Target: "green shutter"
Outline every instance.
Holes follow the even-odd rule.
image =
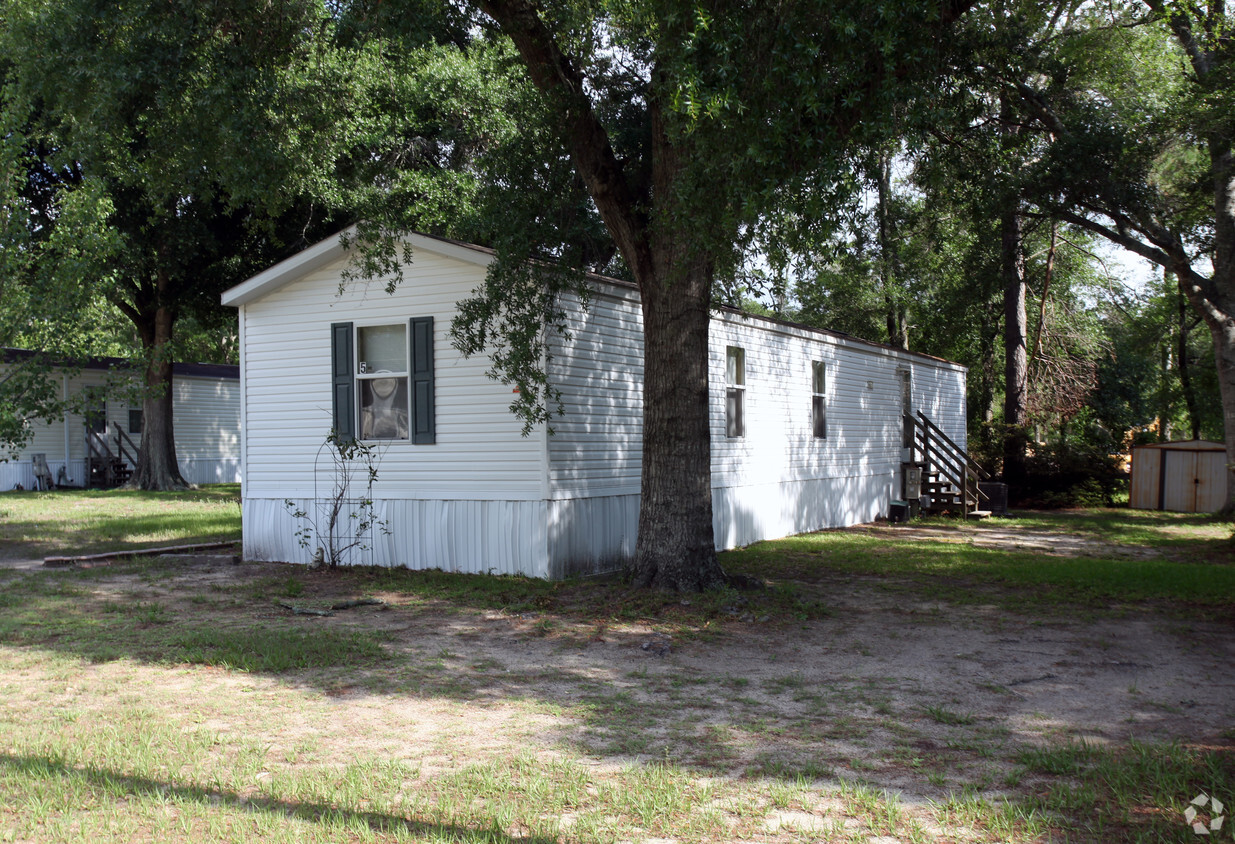
[[[433,349],[434,345],[433,326],[433,316],[410,319],[411,366],[412,441],[416,444],[435,444],[435,397]]]
[[[353,370],[353,323],[337,323],[331,325],[331,346],[333,428],[341,441],[349,441],[355,439],[356,432],[355,385]]]

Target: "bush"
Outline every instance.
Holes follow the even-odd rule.
[[[1010,498],[1015,505],[1049,509],[1071,507],[1089,507],[1112,506],[1126,487],[1126,474],[1120,470],[1115,457],[1104,450],[1082,444],[1069,443],[1064,445],[1037,445],[1027,461],[1025,483],[1018,489],[1009,489]]]

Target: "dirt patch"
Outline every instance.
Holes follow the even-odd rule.
[[[358,607],[327,617],[298,616],[251,591],[283,582],[297,585],[281,603],[318,607],[353,597],[345,577],[286,566],[182,561],[171,576],[100,573],[88,587],[99,601],[160,604],[170,619],[224,627],[255,624],[293,631],[379,632],[392,659],[377,666],[254,679],[213,669],[188,667],[171,677],[154,666],[133,668],[172,702],[207,683],[226,701],[243,685],[274,689],[291,682],[309,696],[298,717],[248,716],[225,705],[197,715],[213,729],[248,733],[290,759],[308,742],[319,757],[415,759],[429,770],[444,771],[515,750],[582,757],[603,768],[664,759],[721,776],[771,775],[833,780],[856,777],[899,794],[911,805],[941,798],[964,784],[998,792],[1019,748],[1065,739],[1120,745],[1132,739],[1227,746],[1235,712],[1235,637],[1231,625],[1139,613],[1116,619],[1030,618],[991,606],[915,600],[912,591],[869,577],[809,584],[832,610],[823,620],[725,619],[704,629],[680,630],[653,618],[621,624],[581,621],[544,612],[464,609],[395,593],[375,593],[384,604]]]
[[[1010,551],[1021,551],[1052,556],[1152,559],[1165,556],[1160,549],[1136,545],[1119,545],[1091,534],[1062,532],[1057,529],[1034,528],[1021,525],[1002,526],[1004,524],[958,523],[953,525],[930,525],[864,526],[852,529],[857,532],[883,536],[895,540],[926,540]]]

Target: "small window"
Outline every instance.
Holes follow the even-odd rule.
[[[143,425],[143,409],[129,409],[128,414],[128,430],[130,434],[141,434]]]
[[[737,347],[726,347],[726,437],[744,437],[744,412],[745,378],[744,349]]]
[[[361,439],[381,439],[404,440],[409,438],[408,345],[405,325],[358,327],[356,331],[357,363],[356,377],[359,402],[359,435]]]
[[[901,368],[898,372],[901,388],[901,399],[903,423],[902,428],[902,447],[912,448],[914,444],[914,425],[912,401],[912,384],[910,371]]]
[[[86,393],[84,416],[85,425],[88,433],[105,435],[107,431],[106,400],[102,390],[97,387],[87,387]]]
[[[811,412],[813,437],[823,439],[827,438],[826,411],[826,364],[821,361],[813,361],[812,366],[812,397]]]

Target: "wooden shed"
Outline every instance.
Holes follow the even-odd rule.
[[[1220,443],[1194,440],[1137,446],[1132,451],[1130,504],[1133,508],[1197,513],[1216,512],[1225,504],[1227,497],[1226,447]]]

